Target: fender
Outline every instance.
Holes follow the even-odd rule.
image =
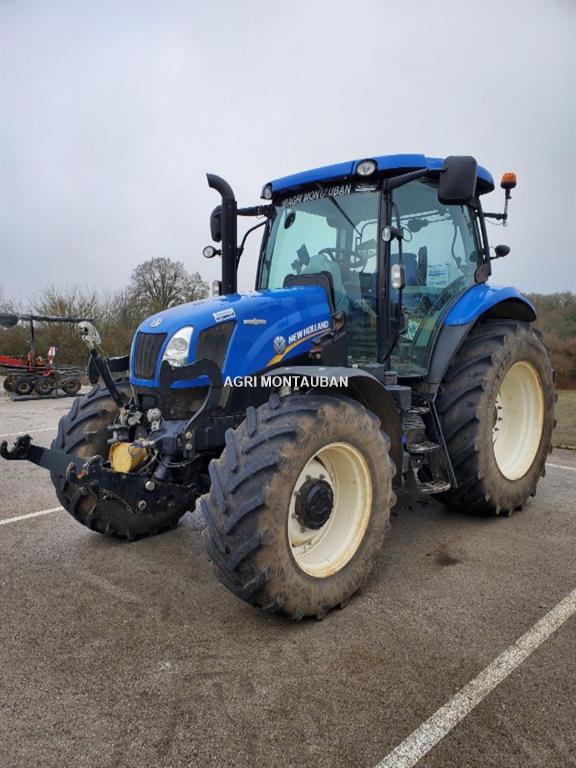
[[[432,352],[429,371],[426,381],[431,391],[437,390],[454,356],[476,323],[481,319],[515,319],[532,322],[536,319],[536,311],[531,302],[513,287],[498,287],[485,284],[477,284],[466,291],[449,310]]]
[[[402,482],[403,452],[400,407],[395,400],[392,393],[396,394],[399,400],[404,394],[408,399],[402,406],[410,407],[411,392],[409,388],[396,385],[384,386],[373,374],[358,368],[343,367],[309,366],[300,366],[277,368],[266,372],[265,374],[295,377],[300,376],[313,377],[348,377],[348,389],[338,388],[339,393],[345,392],[348,396],[363,405],[380,419],[383,431],[390,437],[390,454],[396,468],[395,485]]]
[[[464,325],[475,321],[481,316],[519,319],[531,322],[536,319],[535,309],[531,302],[516,289],[512,287],[496,287],[484,283],[473,286],[464,293],[451,308],[445,320],[445,325],[452,326]]]

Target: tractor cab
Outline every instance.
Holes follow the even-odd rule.
[[[462,177],[473,172],[473,183],[463,178],[469,189],[466,197],[439,198],[442,161],[417,155],[387,156],[352,164],[344,181],[330,178],[343,171],[340,166],[310,171],[274,181],[263,189],[272,202],[257,278],[258,289],[276,289],[297,282],[299,277],[326,274],[331,282],[336,312],[345,313],[350,364],[383,363],[397,371],[401,377],[425,377],[436,335],[449,308],[468,288],[486,280],[490,272],[479,195],[494,189],[491,174],[473,164],[455,171]],[[424,172],[413,171],[414,167],[424,168]]]

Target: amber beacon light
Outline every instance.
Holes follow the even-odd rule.
[[[510,190],[515,188],[517,184],[517,178],[515,172],[506,172],[502,174],[500,185],[502,189],[506,190]]]

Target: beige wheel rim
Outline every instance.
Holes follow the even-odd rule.
[[[542,382],[536,369],[529,362],[521,361],[511,366],[504,377],[495,401],[493,436],[493,445],[496,462],[501,473],[509,480],[516,480],[524,476],[532,465],[538,451],[542,435],[544,419],[544,400]]]
[[[335,442],[323,447],[308,461],[297,480],[292,493],[288,521],[288,536],[291,552],[298,567],[309,575],[319,578],[325,578],[338,572],[351,560],[362,542],[369,522],[372,503],[372,486],[370,473],[366,460],[358,449],[347,443]],[[330,487],[334,498],[328,520],[319,528],[307,527],[297,515],[297,499],[302,488],[306,482],[315,479],[326,482]]]

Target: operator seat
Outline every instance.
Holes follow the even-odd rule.
[[[349,298],[343,284],[341,267],[325,254],[316,254],[311,256],[308,263],[302,270],[302,274],[316,274],[324,272],[331,273],[334,292],[334,302],[336,312],[344,311],[348,313],[350,306]]]

